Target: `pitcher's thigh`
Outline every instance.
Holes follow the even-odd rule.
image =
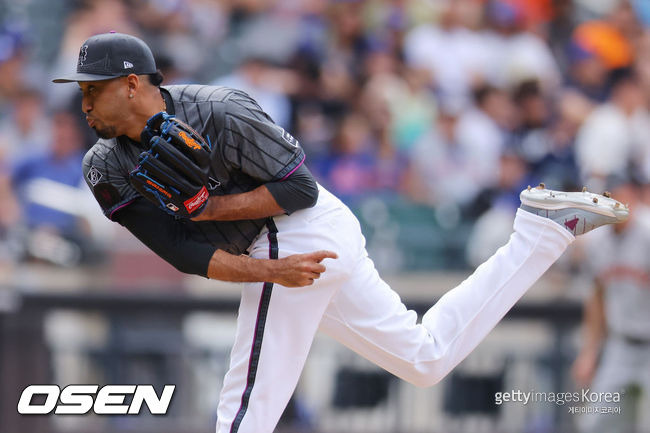
[[[217,432],[263,433],[272,432],[296,386],[321,318],[330,300],[334,289],[326,282],[300,288],[291,288],[267,283],[247,284],[243,288],[235,342],[232,350],[230,366],[225,378],[218,409]]]
[[[320,330],[374,363],[401,378],[415,384],[426,386],[432,362],[439,358],[429,332],[422,325],[417,323],[417,313],[406,308],[398,294],[385,282],[381,279],[372,261],[366,257],[345,282],[332,299],[324,315],[320,326]]]

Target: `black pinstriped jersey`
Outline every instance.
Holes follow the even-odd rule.
[[[167,113],[175,115],[201,133],[211,143],[210,195],[221,195],[247,192],[267,183],[280,181],[287,177],[303,163],[305,156],[297,141],[281,127],[277,126],[252,98],[240,91],[231,88],[199,85],[175,85],[161,87],[167,106]],[[86,155],[83,162],[84,177],[107,217],[114,220],[119,211],[141,196],[129,183],[129,173],[137,165],[139,154],[145,149],[143,145],[124,136],[111,139],[99,139]],[[265,219],[225,222],[178,220],[185,225],[192,239],[201,242],[206,242],[217,248],[236,254],[244,253],[263,227]]]

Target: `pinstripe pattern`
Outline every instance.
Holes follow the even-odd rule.
[[[271,119],[256,102],[243,92],[225,87],[194,85],[163,86],[168,113],[175,115],[201,133],[214,146],[210,176],[220,184],[209,194],[214,195],[236,194],[250,191],[265,183],[280,180],[302,163],[305,155],[300,147],[292,144],[283,137],[283,130],[275,125]],[[110,217],[129,202],[140,197],[129,182],[129,172],[137,165],[138,157],[143,149],[141,144],[123,137],[108,140],[100,139],[84,158],[83,169],[89,188],[94,189],[87,176],[92,166],[102,174],[102,181],[113,185],[119,193],[119,199],[109,206],[103,205],[103,212]],[[205,243],[235,254],[243,254],[265,225],[265,219],[228,222],[205,222],[181,221],[189,239]]]

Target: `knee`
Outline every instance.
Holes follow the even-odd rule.
[[[409,383],[419,388],[428,388],[433,386],[439,383],[445,376],[445,374],[443,374],[439,371],[435,369],[428,369],[426,368],[422,369],[415,367],[407,376],[402,378]]]

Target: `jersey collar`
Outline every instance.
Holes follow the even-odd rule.
[[[160,91],[162,96],[165,102],[166,106],[166,112],[171,115],[175,115],[175,110],[173,102],[171,95],[168,90],[162,87],[161,86]]]

